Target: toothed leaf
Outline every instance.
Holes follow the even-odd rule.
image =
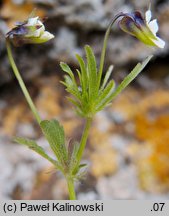
[[[45,120],[40,123],[40,125],[42,130],[45,136],[48,141],[51,148],[55,154],[58,160],[59,161],[63,164],[64,163],[67,161],[67,150],[65,144],[65,136],[63,127],[61,126],[57,120],[53,120],[47,121],[49,120]]]

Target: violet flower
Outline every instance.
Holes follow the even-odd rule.
[[[17,23],[15,28],[8,32],[6,36],[12,42],[14,46],[21,46],[24,44],[37,44],[44,43],[54,38],[54,35],[45,30],[45,27],[38,17],[33,17],[35,18],[28,18],[28,20],[24,22]]]
[[[143,18],[142,14],[138,11],[131,13],[127,14],[129,13],[124,14],[123,18],[119,21],[120,28],[124,31],[134,36],[144,43],[144,44],[152,46],[156,46],[160,48],[164,48],[165,44],[165,43],[162,39],[157,36],[158,28],[159,30],[158,24],[156,19],[155,19],[151,21],[151,19],[152,15],[150,10],[148,10],[145,14],[145,18]]]

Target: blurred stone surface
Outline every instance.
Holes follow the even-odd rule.
[[[36,173],[45,167],[49,166],[49,163],[45,160],[43,160],[40,156],[35,153],[31,154],[33,153],[24,146],[19,145],[19,146],[13,143],[10,143],[6,140],[1,137],[0,138],[0,148],[1,146],[0,157],[1,162],[0,165],[0,170],[1,174],[0,181],[0,193],[1,199],[11,199],[16,188],[17,187],[19,187],[21,191],[20,197],[24,197],[32,191],[35,179],[35,173]]]
[[[147,193],[139,189],[138,184],[135,168],[132,166],[127,166],[117,172],[118,173],[111,177],[105,178],[107,177],[103,177],[99,179],[96,187],[98,193],[99,199],[103,200],[114,199],[130,199],[128,200],[136,199],[140,200],[141,199],[160,199],[164,200],[169,198],[169,194],[164,195]]]
[[[95,192],[91,191],[92,192],[84,193],[79,193],[77,198],[79,199],[77,200],[98,200],[99,198],[97,194]]]

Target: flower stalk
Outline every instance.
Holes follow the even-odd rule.
[[[78,171],[76,170],[80,168],[79,167],[83,154],[87,141],[92,121],[92,118],[87,118],[86,121],[83,133],[81,138],[80,145],[78,149],[78,151],[76,157],[76,163],[75,170],[73,170],[73,173],[77,173]],[[70,200],[76,200],[75,188],[74,185],[74,179],[68,177],[67,180],[68,188],[69,192],[69,196]]]
[[[19,84],[26,99],[31,109],[38,124],[40,124],[41,120],[41,118],[35,106],[27,89],[20,74],[18,69],[15,63],[12,53],[10,42],[7,37],[6,42],[7,51],[9,60],[9,61],[13,70],[15,76],[18,81]]]
[[[9,61],[13,70],[15,76],[18,81],[19,84],[26,99],[32,111],[37,122],[40,126],[41,127],[40,123],[42,122],[41,118],[35,106],[27,89],[22,78],[16,65],[13,57],[11,47],[10,42],[7,38],[6,40],[6,44],[7,50]],[[66,179],[66,180],[68,187],[69,196],[70,200],[76,200],[76,197],[74,183],[74,179],[69,176]],[[21,139],[19,142],[21,143]],[[25,142],[25,141],[26,140],[22,141]],[[34,147],[36,150],[35,146]],[[43,156],[44,158],[44,155]],[[48,159],[49,161],[49,158]]]
[[[112,27],[116,21],[118,19],[123,16],[125,16],[125,14],[124,13],[120,13],[116,15],[111,21],[106,31],[104,38],[103,46],[102,48],[100,61],[99,74],[99,84],[100,84],[102,76],[103,69],[104,65],[105,56],[106,52],[108,39],[111,31]]]

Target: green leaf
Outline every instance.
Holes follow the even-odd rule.
[[[108,69],[104,78],[103,83],[100,89],[101,92],[105,87],[108,81],[108,79],[109,79],[111,74],[113,70],[113,65],[111,65]]]
[[[127,75],[121,83],[116,89],[114,93],[112,94],[112,98],[116,97],[118,94],[130,84],[130,82],[132,82],[145,67],[151,59],[154,56],[152,55],[150,56],[148,56],[142,63],[138,63],[135,67],[129,74],[130,75]]]
[[[65,136],[63,127],[61,126],[57,120],[53,120],[47,121],[49,120],[45,120],[40,123],[40,125],[42,130],[45,136],[49,143],[51,148],[55,154],[58,160],[61,164],[65,164],[68,158],[67,151],[65,144]]]
[[[76,107],[80,107],[80,104],[78,100],[77,102],[77,100],[70,97],[66,97],[68,100],[69,101]]]
[[[70,77],[72,81],[72,85],[73,85],[75,89],[78,89],[78,87],[73,73],[69,66],[65,63],[63,62],[61,62],[60,65],[63,71],[65,71]]]
[[[79,70],[77,68],[76,71],[78,75],[81,87],[83,84],[82,76]]]
[[[83,168],[88,166],[88,164],[80,164],[79,167],[79,169]]]
[[[97,111],[100,111],[101,110],[109,103],[118,95],[128,86],[145,67],[151,59],[154,56],[150,55],[152,56],[148,56],[144,62],[143,60],[142,64],[140,63],[138,63],[135,67],[124,79],[121,83],[111,95],[107,98],[106,99],[97,109]]]
[[[82,90],[85,91],[86,91],[86,90],[88,87],[88,76],[85,63],[81,56],[80,57],[77,53],[76,56],[76,57],[79,63],[81,72],[82,80]]]
[[[115,87],[115,83],[114,80],[111,80],[105,88],[100,94],[97,100],[96,99],[97,106],[100,106],[100,103],[104,103],[104,101],[105,101],[107,97],[109,97],[112,92],[113,92]]]
[[[73,82],[70,76],[66,75],[64,76],[65,80],[65,84],[66,83],[68,87],[74,88]]]
[[[67,87],[66,90],[68,92],[74,96],[77,100],[81,101],[81,97],[79,93],[80,92],[78,92],[74,89],[70,87]]]
[[[70,77],[66,75],[64,76],[65,78],[65,82],[61,81],[60,81],[65,87],[66,85],[66,91],[73,95],[73,96],[79,100],[81,100],[81,95],[79,90],[77,89],[79,88],[74,88],[74,86]]]
[[[89,95],[91,100],[98,94],[97,87],[97,71],[96,60],[93,52],[91,48],[89,47],[91,46],[85,46],[85,48],[87,59],[87,64],[89,76],[89,81],[88,79],[89,85]]]
[[[75,78],[74,77],[73,73],[69,66],[65,63],[64,62],[60,62],[60,67],[61,65],[62,70],[69,74],[71,78]]]
[[[69,87],[67,83],[63,81],[60,81],[61,85],[62,83],[67,89]]]
[[[26,145],[26,146],[34,151],[49,161],[53,164],[59,169],[61,170],[61,166],[60,165],[57,161],[53,159],[45,153],[44,149],[40,146],[34,141],[29,139],[26,139],[21,137],[17,137],[13,140],[19,144]]]

